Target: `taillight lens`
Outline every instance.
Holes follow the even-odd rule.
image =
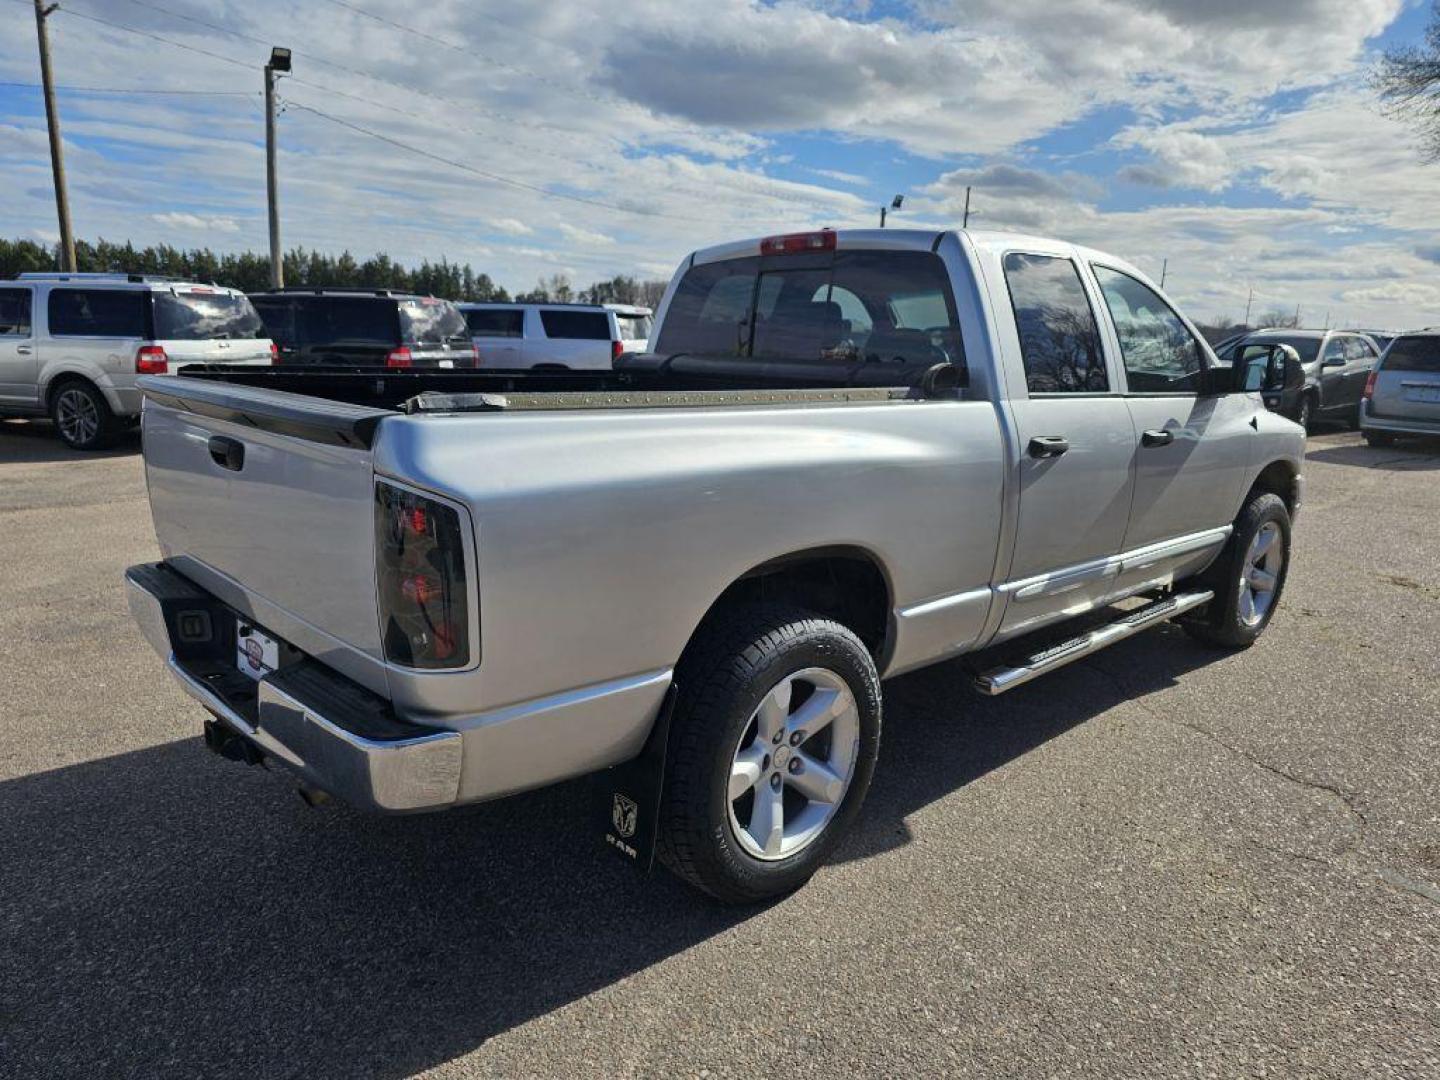
[[[281,363],[279,348],[273,340],[270,344],[270,361],[272,365],[277,365]]]
[[[624,351],[622,342],[618,340],[612,340],[612,364],[620,358]]]
[[[410,349],[406,346],[401,346],[390,351],[386,357],[386,366],[392,368],[409,368],[413,366],[413,359]]]
[[[378,593],[385,655],[394,664],[423,669],[463,667],[470,662],[469,602],[460,516],[454,508],[381,482],[376,484],[376,536]]]
[[[1378,376],[1378,369],[1372,369],[1369,373],[1362,394],[1363,399],[1368,400],[1372,399]]]
[[[163,347],[156,345],[142,345],[137,351],[135,362],[135,369],[137,374],[158,374],[163,375],[168,373],[168,357]]]

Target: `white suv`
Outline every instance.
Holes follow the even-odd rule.
[[[652,312],[650,308],[625,305],[538,303],[463,303],[458,305],[466,317],[482,368],[532,368],[556,370],[609,369],[623,352],[645,352]]]
[[[139,374],[173,374],[182,364],[271,364],[274,349],[252,304],[240,290],[139,275],[72,273],[26,273],[11,281],[0,281],[0,415],[51,415],[61,438],[76,449],[99,449],[110,443],[140,412],[141,396],[134,384]]]

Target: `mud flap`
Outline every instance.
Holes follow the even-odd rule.
[[[676,705],[677,687],[673,680],[663,700],[652,730],[639,756],[597,774],[596,815],[602,826],[603,843],[606,848],[622,856],[647,875],[653,867],[658,831],[658,822],[672,716]]]

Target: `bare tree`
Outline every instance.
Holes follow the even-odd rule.
[[[1440,161],[1440,2],[1432,6],[1431,20],[1426,30],[1423,45],[1388,51],[1372,73],[1371,81],[1387,113],[1410,123],[1420,134],[1422,154],[1427,162]]]

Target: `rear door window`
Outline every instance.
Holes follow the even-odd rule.
[[[1004,268],[1017,327],[1028,389],[1032,393],[1073,393],[1108,391],[1108,378],[1096,320],[1075,264],[1068,258],[1016,252],[1005,256]]]
[[[1440,336],[1415,336],[1411,337],[1399,337],[1394,340],[1385,355],[1381,367],[1387,372],[1417,372],[1440,373]]]
[[[482,337],[523,338],[523,309],[470,309],[465,312],[465,317],[472,336]]]
[[[616,320],[621,338],[628,340],[646,339],[650,336],[652,320],[651,316],[622,314],[617,313]]]
[[[31,290],[27,288],[0,288],[0,337],[29,337],[31,333]]]
[[[540,311],[540,318],[547,337],[555,339],[610,340],[609,321],[605,313],[596,311],[572,311],[553,309]]]
[[[147,331],[148,292],[140,289],[91,289],[57,288],[50,292],[48,310],[50,333],[55,336],[82,336],[116,338],[144,338],[150,336]]]
[[[165,292],[152,293],[155,339],[183,341],[262,338],[266,336],[263,322],[250,301],[245,296],[209,290],[187,290],[173,293]]]

